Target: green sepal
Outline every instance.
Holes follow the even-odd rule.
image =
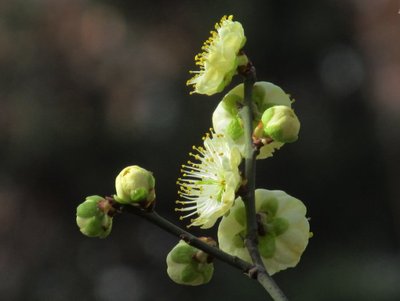
[[[102,213],[99,209],[98,204],[101,201],[105,199],[97,195],[92,195],[94,196],[88,196],[85,201],[78,206],[76,212],[77,216],[84,218],[86,218],[101,214]]]
[[[247,220],[246,216],[245,207],[243,206],[239,207],[234,209],[236,210],[233,210],[233,215],[235,219],[241,226],[245,226],[246,224],[246,220]]]
[[[288,222],[285,218],[277,217],[272,220],[270,230],[271,231],[277,236],[278,236],[286,232],[289,227],[289,223]]]
[[[179,284],[195,286],[200,285],[207,283],[211,279],[213,272],[213,263],[207,263],[207,261],[199,262],[199,258],[193,256],[198,252],[203,252],[196,248],[189,245],[182,240],[168,253],[166,261],[167,263],[167,273],[171,279],[175,282]]]
[[[234,140],[236,140],[240,138],[244,133],[243,127],[241,123],[241,120],[237,117],[233,119],[232,119],[226,129],[226,132],[228,136]]]
[[[139,188],[131,192],[130,198],[132,202],[140,202],[146,200],[148,195],[148,190],[144,188]]]
[[[179,263],[183,263],[187,264],[193,262],[193,261],[192,257],[195,252],[195,249],[188,245],[182,245],[175,247],[171,253],[171,258],[174,262]]]
[[[76,211],[77,216],[81,217],[82,218],[89,218],[99,214],[100,213],[101,213],[98,207],[98,202],[86,201],[82,203],[77,207],[77,213]]]
[[[91,217],[87,222],[86,226],[82,229],[81,228],[81,232],[87,236],[92,237],[96,237],[102,230],[102,223],[101,219],[95,217]]]
[[[92,196],[87,196],[85,200],[86,201],[93,201],[98,203],[100,201],[104,200],[104,198],[98,195],[90,195]]]
[[[81,233],[89,237],[96,237],[103,238],[107,237],[110,233],[112,228],[112,218],[106,215],[102,216],[94,216],[90,218],[85,218],[77,217],[77,223],[80,229]]]
[[[214,268],[213,264],[201,264],[202,275],[203,277],[203,282],[204,284],[209,282],[213,276]]]
[[[265,258],[269,258],[273,257],[274,254],[276,249],[275,238],[275,237],[273,234],[269,233],[263,236],[259,236],[259,241],[258,248],[260,252],[260,255]]]
[[[270,198],[262,200],[259,211],[267,214],[268,217],[271,218],[275,216],[277,212],[278,208],[278,201],[277,199],[272,197],[273,198]]]
[[[195,280],[196,280],[197,277],[199,277],[199,272],[197,268],[196,264],[187,264],[182,271],[181,276],[182,281],[186,283],[189,283]]]

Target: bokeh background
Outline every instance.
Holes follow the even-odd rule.
[[[314,235],[298,267],[281,272],[274,277],[291,300],[326,301],[340,300],[387,301],[400,300],[400,139],[400,20],[398,0],[327,0],[171,1],[1,0],[0,8],[0,299],[44,301],[85,300],[113,301],[126,300],[265,300],[265,293],[258,285],[230,266],[217,262],[215,275],[210,284],[202,287],[185,287],[174,284],[166,274],[165,256],[178,240],[134,216],[118,216],[111,236],[103,240],[85,238],[75,224],[75,207],[89,194],[109,195],[114,193],[114,177],[127,165],[138,164],[154,172],[157,180],[158,212],[183,226],[174,210],[179,165],[186,161],[192,145],[201,143],[201,137],[211,125],[211,114],[221,96],[190,95],[185,83],[189,76],[188,71],[195,68],[193,58],[215,23],[225,14],[232,14],[243,24],[247,38],[246,52],[255,64],[259,79],[276,83],[296,99],[295,109],[303,124],[299,142],[285,146],[272,158],[258,163],[257,186],[272,189],[282,189],[304,201],[307,205]],[[212,230],[196,234],[216,235]]]

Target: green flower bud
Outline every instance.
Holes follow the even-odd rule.
[[[112,217],[108,214],[112,209],[112,207],[107,200],[99,196],[95,195],[86,198],[86,200],[77,207],[76,216],[76,221],[78,226],[83,234],[90,237],[96,237],[103,238],[107,237],[110,233],[112,228]]]
[[[210,263],[208,254],[189,245],[182,240],[168,253],[166,261],[167,263],[167,272],[170,278],[175,282],[179,284],[195,286],[208,283],[212,277],[214,269],[213,263]]]
[[[287,268],[296,266],[308,243],[310,237],[309,224],[306,214],[306,208],[301,201],[281,191],[276,190],[272,191],[264,189],[258,189],[255,191],[256,203],[256,210],[258,217],[259,242],[258,246],[260,254],[268,272],[271,275],[279,271]],[[235,204],[230,211],[229,215],[223,217],[218,230],[218,239],[220,249],[232,255],[247,261],[251,262],[250,256],[244,242],[247,232],[245,206],[240,197],[235,200]]]
[[[123,169],[116,178],[115,186],[116,188],[116,194],[114,197],[117,202],[124,204],[145,203],[148,207],[155,199],[155,180],[152,173],[138,166],[134,165],[135,166],[130,166]]]
[[[243,156],[245,147],[243,124],[241,117],[239,113],[244,104],[244,85],[240,84],[227,93],[214,111],[212,119],[214,129],[216,133],[221,133],[231,138],[238,146]],[[289,97],[280,87],[268,82],[256,82],[253,87],[252,95],[253,101],[253,110],[254,114],[253,127],[256,129],[261,120],[262,114],[268,109],[275,106],[285,106],[290,108],[292,103]],[[256,159],[263,159],[272,156],[274,150],[278,149],[284,144],[278,140],[267,143],[263,146],[262,146]],[[261,129],[261,133],[263,136],[263,129]],[[265,137],[256,137],[260,139]]]
[[[264,133],[275,141],[286,143],[294,142],[298,139],[298,135],[300,128],[300,123],[297,117],[292,109],[286,106],[275,106],[268,109],[263,113],[262,118],[262,122],[264,126]]]

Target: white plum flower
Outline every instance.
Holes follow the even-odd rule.
[[[243,55],[238,55],[245,43],[246,39],[242,25],[238,21],[233,21],[233,15],[225,16],[215,26],[216,31],[211,31],[211,37],[205,41],[202,48],[203,52],[195,56],[196,65],[200,66],[200,71],[190,71],[196,75],[187,81],[187,85],[193,85],[194,89],[192,93],[196,93],[210,95],[220,92],[230,83],[232,78],[236,74],[237,66],[247,64],[247,57]]]
[[[231,139],[221,134],[216,134],[211,130],[211,134],[207,134],[203,137],[204,143],[203,147],[192,147],[197,153],[189,153],[197,162],[188,161],[187,165],[182,165],[182,178],[179,178],[177,182],[179,189],[178,193],[181,199],[177,201],[177,204],[185,205],[181,208],[176,208],[175,211],[190,212],[180,218],[182,219],[194,216],[191,220],[190,226],[199,226],[202,228],[211,228],[219,218],[228,212],[232,206],[235,199],[235,193],[240,185],[241,179],[239,171],[239,165],[241,161],[241,157],[239,149],[234,145]]]
[[[258,224],[258,246],[260,254],[267,270],[270,275],[290,267],[296,266],[300,259],[307,245],[311,235],[309,223],[306,214],[306,207],[301,201],[287,194],[283,191],[275,190],[257,189],[255,192],[255,201]],[[220,249],[234,256],[236,256],[246,261],[251,262],[250,256],[244,242],[247,231],[245,207],[241,198],[239,196],[236,200],[228,215],[223,217],[218,230],[218,240]]]

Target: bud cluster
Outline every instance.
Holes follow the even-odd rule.
[[[76,216],[76,222],[81,232],[86,236],[104,238],[110,234],[112,227],[113,217],[117,210],[114,206],[116,202],[123,205],[137,205],[147,209],[155,200],[155,180],[152,173],[136,165],[124,168],[116,178],[115,184],[116,188],[116,195],[112,198],[108,197],[104,198],[97,195],[87,197],[86,200],[77,207]]]

